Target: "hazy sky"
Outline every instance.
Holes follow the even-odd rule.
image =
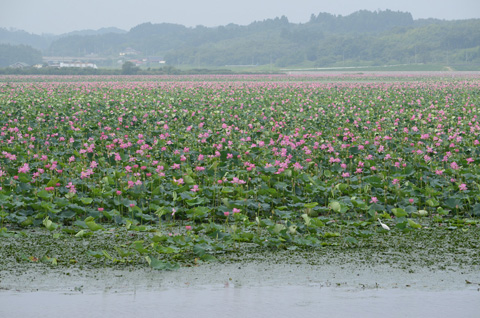
[[[36,34],[47,33],[59,34],[75,30],[94,29],[113,26],[126,30],[145,22],[160,23],[165,22],[182,24],[188,26],[204,25],[209,27],[231,23],[246,25],[252,22],[284,15],[292,22],[298,23],[308,21],[312,13],[326,12],[338,15],[347,15],[353,12],[364,9],[372,11],[389,9],[395,11],[404,11],[412,13],[414,19],[425,18],[436,18],[449,20],[458,19],[480,18],[480,0],[474,0],[288,0],[173,0],[167,1],[137,0],[0,0],[0,27],[23,29]]]

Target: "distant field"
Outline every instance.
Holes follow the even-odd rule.
[[[227,66],[224,68],[237,73],[280,73],[303,72],[383,72],[453,72],[464,71],[471,72],[480,71],[480,65],[470,64],[463,65],[461,64],[455,65],[433,64],[404,64],[400,65],[384,65],[372,66],[342,65],[326,67],[310,67],[304,66],[281,68],[271,65],[247,66]],[[188,67],[181,67],[182,70],[188,70]]]
[[[335,82],[341,81],[356,82],[378,81],[385,82],[397,82],[431,80],[444,81],[464,79],[477,79],[480,75],[480,71],[453,71],[445,70],[441,71],[435,70],[413,71],[392,70],[356,69],[358,70],[346,69],[285,69],[273,73],[265,72],[251,73],[244,70],[245,74],[239,70],[238,74],[216,74],[176,75],[60,75],[0,75],[0,83],[10,84],[8,83],[33,82],[51,82],[55,83],[70,82],[144,82],[222,82]]]
[[[373,66],[358,66],[336,67],[314,68],[301,68],[297,69],[293,68],[285,69],[280,69],[280,71],[290,72],[301,71],[308,72],[306,71],[315,72],[334,72],[332,71],[341,72],[341,71],[348,72],[395,72],[453,72],[464,71],[471,72],[480,71],[480,65],[456,65],[448,66],[444,65],[428,64],[410,64],[406,65],[395,65]]]

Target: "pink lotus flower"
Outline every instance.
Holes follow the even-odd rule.
[[[66,185],[66,189],[67,188],[69,189],[69,193],[76,193],[75,185],[71,182],[70,182]]]
[[[377,203],[378,201],[377,197],[371,197],[370,203]]]
[[[173,178],[174,183],[178,184],[176,185],[180,185],[184,184],[184,182],[183,178],[181,178],[177,180],[178,179]]]
[[[25,163],[23,166],[18,169],[18,173],[28,173],[28,172],[30,169],[28,163]]]
[[[246,182],[247,181],[242,180],[237,177],[233,177],[232,181],[230,182],[233,184],[245,184]]]
[[[303,169],[303,167],[300,163],[296,162],[297,163],[293,164],[293,166],[295,170],[299,170]]]
[[[194,185],[192,189],[189,191],[195,192],[199,191],[199,186],[198,185]]]

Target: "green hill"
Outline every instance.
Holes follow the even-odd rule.
[[[414,20],[408,12],[380,11],[374,12],[363,10],[344,16],[339,16],[326,13],[313,14],[307,23],[290,23],[286,17],[257,21],[245,26],[232,24],[216,27],[201,27],[189,28],[181,25],[165,23],[158,24],[146,23],[137,26],[126,32],[98,32],[94,34],[75,34],[57,37],[47,48],[43,48],[43,55],[83,57],[90,54],[110,58],[111,62],[105,64],[112,66],[114,60],[118,60],[121,52],[130,49],[137,53],[124,56],[123,59],[144,59],[150,56],[160,56],[170,65],[177,67],[212,67],[256,65],[270,65],[278,67],[332,67],[425,64],[461,65],[463,69],[480,66],[480,19],[460,20],[451,21],[432,19]]]

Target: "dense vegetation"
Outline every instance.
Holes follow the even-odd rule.
[[[39,63],[42,63],[42,57],[41,52],[29,46],[23,45],[18,45],[0,44],[0,67],[6,67],[11,65],[17,62],[22,62],[31,65]]]
[[[139,55],[130,58],[144,58],[150,56],[163,56],[169,65],[178,66],[186,65],[197,67],[235,65],[275,65],[279,67],[300,65],[311,67],[398,64],[431,63],[472,65],[480,63],[480,19],[449,21],[431,19],[425,20],[414,20],[410,13],[388,11],[359,11],[347,16],[337,16],[326,13],[311,16],[309,22],[297,24],[290,23],[285,16],[252,23],[246,26],[232,24],[211,28],[200,26],[191,29],[181,25],[164,23],[160,24],[145,23],[132,28],[129,32],[104,33],[91,35],[75,34],[56,38],[47,48],[42,47],[45,56],[83,56],[89,54],[94,54],[118,59],[118,54],[129,47],[140,51]]]
[[[124,262],[133,253],[144,255],[153,268],[175,268],[177,263],[160,262],[160,258],[173,260],[184,254],[210,261],[215,253],[233,249],[240,243],[273,248],[313,248],[340,243],[355,246],[359,239],[392,230],[398,232],[418,231],[427,226],[474,227],[480,214],[480,126],[478,122],[479,80],[474,77],[457,80],[441,80],[373,82],[315,82],[319,78],[309,77],[305,83],[294,77],[276,76],[269,77],[218,76],[191,78],[187,81],[173,81],[167,77],[151,77],[141,82],[103,81],[94,82],[72,77],[73,82],[44,82],[11,82],[0,87],[0,228],[0,236],[13,235],[12,229],[40,226],[57,235],[70,235],[74,240],[91,235],[112,235],[103,228],[114,227],[123,231],[155,232],[140,241],[121,243],[115,256],[99,251],[89,251],[93,257]],[[178,226],[162,230],[165,222]]]
[[[42,51],[46,51],[53,41],[57,40],[63,37],[71,36],[100,35],[110,33],[125,33],[127,32],[113,27],[111,28],[102,28],[98,30],[91,30],[75,31],[59,35],[47,34],[43,34],[41,35],[29,33],[23,30],[0,28],[0,43],[6,43],[14,45],[22,44],[31,46]]]
[[[0,75],[79,75],[175,75],[218,74],[233,74],[234,72],[228,69],[220,68],[221,69],[211,68],[195,68],[182,70],[170,65],[159,68],[141,68],[137,67],[132,63],[127,61],[123,64],[121,69],[101,68],[96,69],[92,68],[62,67],[63,68],[49,67],[36,68],[32,67],[18,68],[9,67],[5,68],[0,68]]]

